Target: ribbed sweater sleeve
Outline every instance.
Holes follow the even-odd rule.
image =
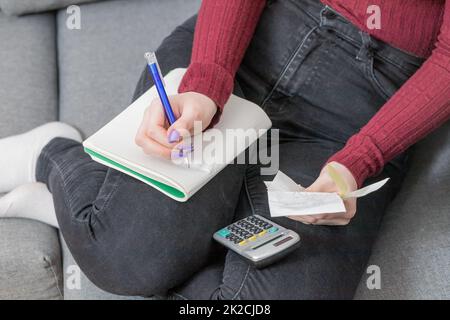
[[[446,0],[444,18],[436,45],[431,55],[420,68],[396,93],[358,133],[351,137],[344,148],[328,160],[338,162],[346,166],[354,175],[360,187],[366,178],[374,175],[381,171],[384,165],[389,161],[448,120],[450,116],[450,0]]]
[[[211,98],[221,110],[233,91],[234,77],[255,30],[258,21],[265,4],[265,0],[203,0],[198,16],[195,31],[191,62],[179,88],[179,93],[191,91],[201,93]]]
[[[343,163],[352,172],[360,187],[368,176],[372,176],[381,171],[385,164],[449,119],[450,115],[450,0],[446,0],[442,24],[434,50],[423,65],[397,92],[359,132],[350,138],[345,147],[328,160]],[[235,73],[240,64],[265,4],[264,0],[204,0],[199,11],[194,40],[191,62],[179,88],[180,92],[194,91],[207,95],[222,109],[232,92]]]

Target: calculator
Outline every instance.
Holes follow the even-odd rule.
[[[213,238],[220,243],[238,254],[248,262],[257,268],[262,268],[271,264],[285,256],[299,246],[300,242],[300,236],[295,232],[285,228],[259,215],[253,215],[236,222],[214,233]]]

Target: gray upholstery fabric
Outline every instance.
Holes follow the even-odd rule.
[[[114,295],[104,291],[95,286],[83,273],[76,264],[61,235],[60,236],[62,244],[64,272],[64,299],[67,300],[145,300],[141,297],[130,297]],[[79,280],[73,277],[77,277],[79,274]]]
[[[61,262],[61,255],[58,235],[55,229],[41,223],[29,220],[21,219],[0,219],[0,300],[5,299],[62,299],[62,292],[60,288],[62,283]]]
[[[60,82],[60,113],[61,119],[79,128],[85,135],[89,135],[111,120],[118,113],[129,105],[138,79],[145,65],[144,55],[145,51],[156,49],[162,39],[166,36],[178,25],[198,10],[200,0],[169,0],[165,1],[151,0],[132,0],[128,1],[110,1],[91,4],[87,6],[81,6],[82,17],[81,22],[81,30],[70,30],[65,27],[66,12],[61,10],[57,15]]]
[[[381,270],[381,290],[368,290],[366,286],[367,275],[363,277],[356,299],[450,299],[450,160],[450,123],[447,124],[425,140],[417,145],[414,156],[411,169],[407,177],[403,188],[390,207],[382,225],[382,229],[372,255],[370,264],[379,266]]]
[[[10,15],[20,15],[39,12],[48,11],[61,8],[66,7],[73,4],[77,4],[96,1],[101,1],[99,0],[0,0],[0,8],[5,14]]]
[[[17,18],[4,16],[0,11],[0,138],[29,130],[43,123],[57,119],[57,76],[55,16],[51,14],[44,14]]]
[[[29,130],[39,125],[57,118],[57,76],[55,14],[46,14],[19,18],[6,16],[0,12],[0,138]],[[61,261],[58,237],[56,231],[52,228],[31,220],[0,219],[0,299],[58,299],[62,297],[58,284],[61,280]]]

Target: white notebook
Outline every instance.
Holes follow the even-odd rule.
[[[83,144],[85,150],[93,160],[120,171],[144,182],[150,186],[157,189],[166,195],[178,201],[186,201],[211,179],[255,141],[271,127],[271,122],[267,115],[258,105],[233,95],[229,99],[219,122],[213,128],[221,131],[226,138],[227,129],[240,129],[244,131],[250,129],[257,132],[257,136],[249,135],[233,148],[234,152],[227,152],[224,161],[211,165],[188,168],[158,157],[146,155],[135,143],[135,136],[141,122],[146,109],[157,95],[156,87],[152,87],[138,99],[110,122],[86,140]],[[175,95],[186,69],[175,69],[165,77],[167,95]],[[206,140],[203,144],[203,149],[212,143]],[[221,146],[232,143],[226,139]],[[203,139],[208,136],[208,130],[203,134]],[[203,152],[203,150],[195,150],[194,152]]]

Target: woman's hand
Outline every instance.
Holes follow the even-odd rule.
[[[183,137],[192,133],[194,126],[194,122],[200,121],[202,125],[202,130],[208,127],[217,111],[217,106],[213,100],[202,94],[194,92],[188,92],[168,97],[177,120],[171,127],[165,117],[164,108],[159,98],[154,99],[146,111],[139,129],[135,138],[136,144],[142,148],[145,153],[159,156],[170,160],[173,148],[182,142]],[[189,146],[185,146],[184,153],[177,151],[172,154],[178,157],[185,155],[191,151]]]
[[[350,198],[344,200],[346,211],[345,213],[336,213],[320,215],[302,216],[291,216],[290,218],[301,222],[305,224],[340,226],[347,225],[356,213],[356,198]],[[311,186],[305,190],[309,192],[335,192],[339,193],[339,189],[325,168],[321,172],[318,178]],[[347,187],[348,193],[357,190],[357,183],[351,172],[344,166],[336,162],[331,162],[330,165],[332,165],[335,170],[342,178]]]

